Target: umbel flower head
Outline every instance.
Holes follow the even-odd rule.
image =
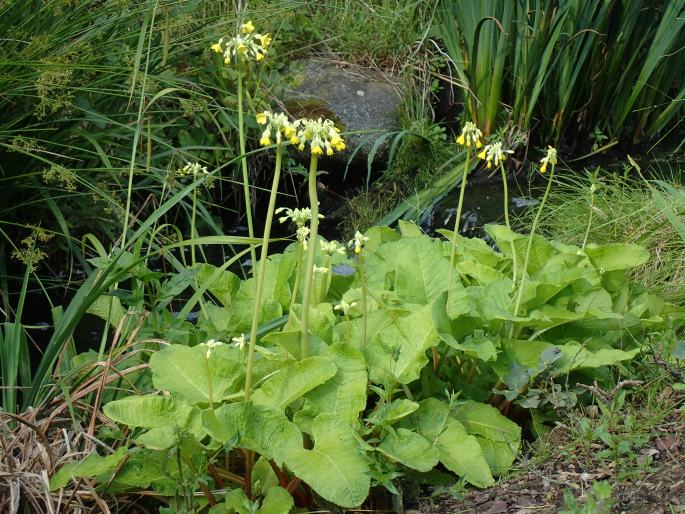
[[[477,157],[486,161],[487,168],[491,168],[493,163],[497,166],[506,160],[507,154],[513,154],[513,150],[502,150],[502,142],[496,142],[492,144],[486,145],[483,149],[477,156]]]
[[[238,34],[228,39],[224,37],[220,38],[218,42],[213,44],[210,48],[215,52],[223,54],[224,64],[230,64],[234,59],[238,62],[243,62],[251,60],[258,62],[263,60],[271,43],[271,37],[267,34],[261,34],[253,32],[255,28],[251,21],[248,21],[241,25]]]
[[[548,146],[547,152],[546,156],[541,159],[540,164],[541,162],[540,171],[541,173],[545,173],[547,168],[548,164],[555,165],[557,164],[557,150],[551,146]]]
[[[276,144],[280,144],[284,138],[288,140],[293,144],[298,144],[300,141],[297,135],[297,127],[301,121],[290,122],[285,114],[281,113],[274,113],[267,110],[256,115],[256,120],[259,125],[266,125],[260,139],[261,146],[268,146],[272,144],[272,134],[275,139]]]
[[[481,141],[482,133],[473,122],[466,122],[464,126],[460,135],[456,139],[457,144],[470,148],[473,144],[476,148],[480,148],[483,146]]]
[[[345,255],[345,249],[343,246],[339,246],[336,241],[325,241],[321,239],[318,241],[320,242],[321,250],[324,255],[331,256],[335,253]]]
[[[339,134],[340,130],[334,126],[334,122],[328,119],[324,120],[321,117],[316,120],[303,118],[298,122],[299,129],[297,136],[300,140],[298,148],[302,152],[305,148],[305,144],[309,143],[312,155],[323,155],[325,149],[326,155],[333,155],[335,151],[341,152],[347,147]]]
[[[285,223],[286,221],[290,221],[296,224],[298,228],[302,227],[311,220],[311,210],[309,207],[292,209],[284,207],[282,207],[275,210],[275,214],[279,214],[285,211],[285,215],[279,218],[279,223]],[[321,220],[325,217],[321,214],[317,215]]]
[[[206,167],[197,162],[192,163],[188,163],[182,168],[178,170],[179,175],[184,176],[182,175],[187,175],[191,174],[195,176],[201,173],[206,175],[208,172]]]
[[[358,231],[355,234],[353,239],[349,242],[349,246],[354,248],[354,254],[360,254],[363,246],[365,242],[369,240],[369,238],[365,236]]]

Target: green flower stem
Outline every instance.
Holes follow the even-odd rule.
[[[367,307],[367,291],[364,264],[363,250],[358,254],[359,264],[360,282],[362,295],[361,299],[362,319],[362,348],[366,347],[367,341],[368,310]]]
[[[292,305],[296,303],[300,285],[301,279],[301,262],[302,258],[303,246],[302,242],[298,238],[297,242],[295,258],[296,266],[295,272],[295,276],[292,293],[291,292],[290,308],[287,322],[286,326],[286,330],[290,329],[292,325],[293,316]]]
[[[260,320],[262,300],[262,294],[264,286],[266,264],[268,255],[269,240],[279,183],[281,166],[281,144],[276,144],[276,160],[272,185],[262,241],[259,269],[256,279],[257,282],[254,301],[253,314],[249,344],[247,363],[245,387],[245,400],[249,401],[251,397],[252,387],[253,364],[257,337],[257,332]]]
[[[323,273],[322,282],[320,287],[319,300],[321,302],[325,302],[328,290],[328,283],[330,278],[331,270],[331,257],[326,255],[325,267],[327,271],[324,275]]]
[[[209,406],[210,410],[214,410],[213,403],[213,396],[212,379],[209,366],[209,357],[206,353],[205,358],[205,362],[208,381],[208,392]]]
[[[249,185],[249,177],[246,156],[246,152],[243,104],[243,73],[241,70],[238,75],[238,108],[239,140],[239,146],[241,157],[241,161],[243,180],[243,186],[247,221],[248,225],[248,233],[250,238],[254,239],[254,233],[252,217],[251,199]],[[256,261],[256,253],[254,244],[250,243],[250,252],[252,264],[252,269],[253,277]]]
[[[470,147],[467,147],[466,152],[466,159],[464,165],[457,211],[456,215],[455,224],[452,240],[452,245],[450,259],[450,265],[448,279],[448,305],[450,300],[453,280],[453,273],[455,265],[456,251],[456,238],[459,231],[465,191],[470,160]]]
[[[196,238],[196,210],[197,190],[196,186],[193,190],[193,202],[191,218],[191,239]],[[196,263],[195,250],[195,243],[191,247],[191,263],[194,267]]]
[[[509,215],[508,191],[508,187],[506,173],[504,167],[503,162],[500,162],[500,167],[502,176],[504,193],[504,210],[505,222],[507,227],[511,232],[511,227]],[[513,283],[515,286],[517,279],[517,260],[515,246],[514,246],[513,238],[510,242],[511,246],[513,266]]]
[[[528,239],[520,283],[516,300],[514,311],[514,316],[518,316],[518,314],[521,302],[527,274],[527,268],[534,237],[541,214],[544,207],[550,191],[555,169],[555,164],[552,163],[549,177],[546,189],[533,222],[530,234]]]
[[[581,252],[585,249],[589,235],[593,218],[594,209],[595,201],[595,185],[593,184],[590,190],[591,196],[590,212],[589,213],[588,222],[583,240],[581,248]]]
[[[308,181],[308,189],[310,202],[311,216],[310,234],[309,238],[307,260],[305,268],[304,285],[302,305],[301,324],[301,359],[307,358],[309,349],[308,347],[309,339],[308,326],[310,299],[312,286],[313,272],[318,244],[318,232],[319,216],[318,201],[316,185],[316,177],[318,162],[318,156],[312,153],[311,157]]]

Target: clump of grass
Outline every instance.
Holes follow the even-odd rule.
[[[645,264],[632,271],[632,279],[649,288],[656,290],[668,301],[676,303],[685,301],[685,263],[683,259],[685,244],[667,218],[654,202],[652,192],[642,180],[616,173],[599,176],[594,174],[561,178],[552,191],[548,200],[548,206],[540,222],[541,231],[549,237],[569,244],[582,245],[587,233],[587,243],[605,244],[611,242],[625,242],[639,244],[648,249],[651,257]],[[674,192],[685,192],[685,187],[672,181],[675,191],[661,191],[665,198],[681,220],[685,221],[685,197],[674,194]],[[519,226],[529,226],[536,211],[534,206],[523,212],[517,221]],[[596,186],[593,201],[591,191],[592,183]],[[592,211],[592,220],[588,231],[588,220]]]

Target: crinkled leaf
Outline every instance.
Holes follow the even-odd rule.
[[[498,475],[504,474],[509,470],[515,459],[518,453],[518,446],[514,446],[504,441],[495,441],[479,436],[475,436],[480,445],[486,460],[493,474]]]
[[[151,428],[172,427],[185,427],[194,408],[179,398],[154,395],[144,395],[142,396],[131,396],[105,404],[103,410],[106,416],[119,423],[133,427]]]
[[[452,410],[451,415],[462,423],[468,433],[481,436],[490,440],[506,442],[516,450],[520,447],[521,430],[518,425],[504,416],[493,406],[469,400],[464,402],[457,404]]]
[[[285,459],[286,465],[298,477],[308,484],[323,498],[342,507],[352,508],[361,504],[369,494],[370,480],[368,473],[368,461],[360,447],[352,427],[347,423],[329,414],[322,414],[314,420],[312,428],[314,446],[310,451],[301,447],[289,447]]]
[[[439,460],[439,456],[437,447],[429,443],[427,439],[413,431],[403,428],[399,428],[395,430],[389,427],[388,432],[381,443],[378,445],[377,450],[389,457],[393,460],[401,463],[406,466],[422,472],[428,472],[436,466]]]
[[[102,456],[94,452],[89,455],[82,460],[68,462],[56,473],[50,479],[50,490],[53,491],[64,487],[69,483],[72,478],[93,477],[113,472],[120,464],[122,460],[126,457],[128,449],[125,447],[121,447],[111,454]]]
[[[428,361],[425,353],[427,349],[437,344],[439,340],[438,336],[433,326],[431,315],[431,304],[416,309],[406,316],[395,317],[384,311],[373,313],[374,333],[369,330],[369,341],[362,351],[365,355],[371,380],[377,383],[388,383],[395,380],[403,384],[407,384],[417,379],[421,370]]]
[[[291,403],[313,389],[325,383],[337,373],[337,367],[330,358],[314,356],[300,361],[291,362],[266,380],[259,389],[254,392],[253,400],[255,404],[284,409]]]
[[[419,404],[407,399],[396,399],[389,403],[386,403],[381,406],[375,412],[368,420],[368,422],[376,426],[387,425],[391,425],[410,415],[419,408]]]
[[[482,450],[476,438],[468,433],[462,424],[450,415],[450,406],[436,399],[430,398],[420,402],[420,408],[414,413],[403,421],[402,426],[415,429],[438,449],[440,461],[450,470],[465,478],[468,482],[478,487],[487,487],[495,483]]]
[[[407,303],[420,304],[422,305],[433,301],[441,292],[447,289],[447,280],[449,272],[449,261],[443,257],[440,246],[436,241],[424,235],[417,236],[403,239],[395,244],[395,259],[396,265],[395,290],[400,301]]]
[[[224,405],[216,409],[204,411],[202,415],[203,426],[209,435],[214,439],[224,444],[235,441],[236,447],[252,450],[269,459],[274,459],[280,464],[283,460],[283,456],[292,447],[298,448],[302,446],[302,435],[295,425],[289,421],[283,412],[277,409],[261,405],[256,405],[251,402],[241,402]]]
[[[348,422],[352,423],[358,419],[359,413],[366,407],[366,390],[368,379],[365,359],[361,352],[349,344],[345,343],[337,343],[332,345],[326,355],[337,367],[337,371],[334,377],[306,394],[306,402],[317,414],[327,412],[332,414]]]
[[[627,243],[610,243],[599,246],[591,244],[587,245],[585,249],[585,253],[598,271],[605,272],[611,271],[624,270],[643,265],[649,258],[649,252],[644,248],[638,245]]]
[[[150,359],[150,365],[153,375],[153,383],[156,389],[167,390],[182,396],[190,403],[209,403],[211,391],[213,401],[217,403],[224,400],[233,384],[243,376],[241,363],[236,359],[235,351],[232,355],[228,345],[223,345],[213,348],[207,359],[207,347],[202,345],[191,347],[183,345],[170,345],[154,353]]]
[[[203,263],[197,265],[198,271],[196,278],[199,285],[205,288],[221,302],[223,306],[229,306],[240,285],[240,280],[238,276],[229,271],[222,271],[217,267],[210,264]]]

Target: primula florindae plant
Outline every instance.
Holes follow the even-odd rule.
[[[262,145],[274,148],[275,166],[260,259],[254,277],[244,279],[206,263],[193,279],[217,301],[204,304],[198,323],[155,328],[165,344],[149,356],[149,369],[140,370],[135,393],[105,403],[105,416],[127,430],[100,434],[119,449],[105,456],[94,453],[81,462],[66,465],[50,480],[53,488],[64,486],[71,478],[95,477],[100,489],[110,492],[150,489],[169,503],[165,512],[286,513],[321,499],[349,509],[364,503],[373,484],[395,491],[398,477],[423,476],[438,467],[477,487],[488,487],[513,464],[521,444],[521,428],[504,415],[515,409],[531,409],[534,419],[563,395],[541,396],[541,384],[562,384],[601,377],[604,368],[619,365],[638,354],[643,331],[679,324],[684,312],[625,281],[625,271],[646,261],[648,252],[638,246],[623,244],[578,247],[547,240],[533,232],[528,236],[515,233],[507,226],[486,227],[497,248],[458,235],[458,225],[442,239],[426,236],[413,224],[400,222],[399,230],[376,226],[345,245],[318,237],[319,212],[316,191],[317,160],[345,148],[343,139],[330,120],[290,120],[284,115],[266,111],[257,115]],[[310,152],[309,208],[275,210],[282,151],[287,144]],[[297,238],[282,254],[267,254],[273,215],[285,212],[280,222],[292,221]],[[508,152],[495,142],[478,154],[490,166],[502,166]],[[457,139],[470,150],[483,145],[474,126]],[[549,185],[558,159],[552,148],[542,162],[541,172],[550,166]],[[233,45],[229,58],[244,51]],[[174,320],[172,312],[165,309],[163,319]]]

